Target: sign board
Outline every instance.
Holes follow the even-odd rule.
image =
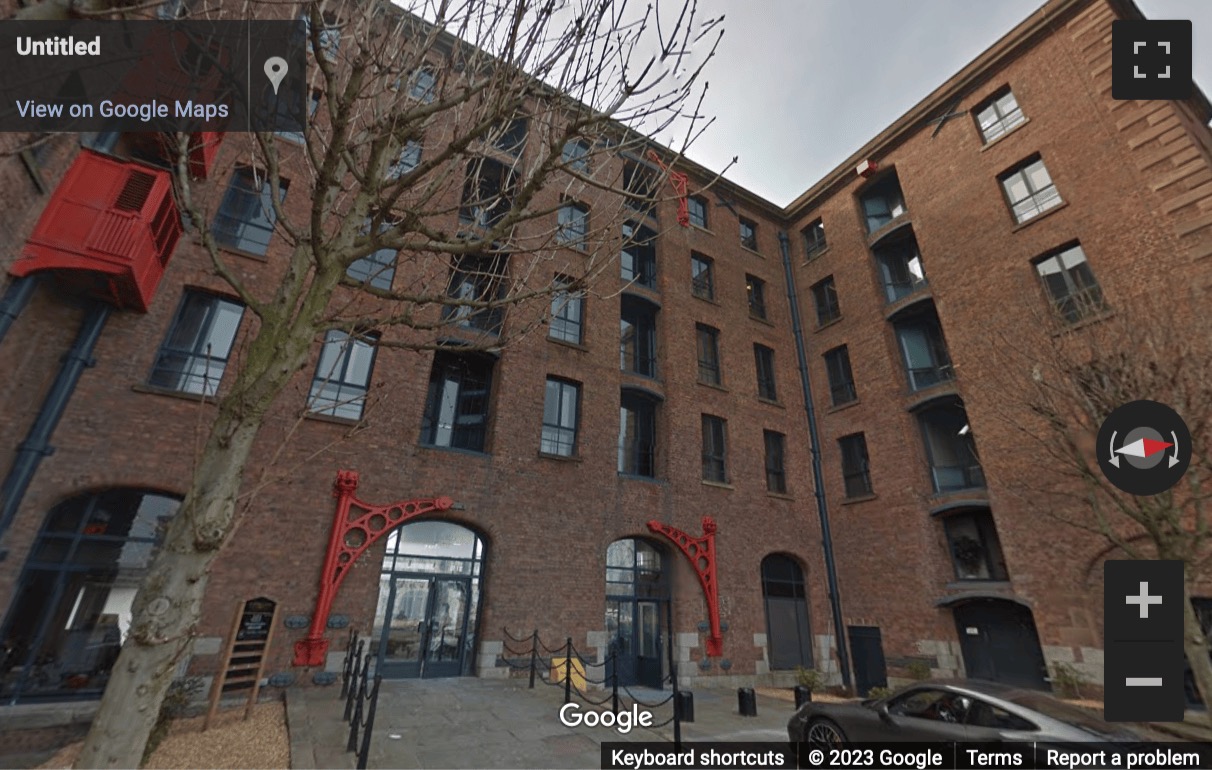
[[[245,707],[245,720],[249,715],[258,695],[267,653],[272,641],[277,607],[274,601],[264,597],[258,597],[241,603],[237,606],[231,632],[227,643],[221,668],[212,685],[209,709],[203,727],[205,731],[218,708],[220,699],[226,695],[247,693]]]

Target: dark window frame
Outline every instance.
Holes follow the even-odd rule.
[[[477,302],[490,302],[502,300],[506,293],[507,272],[509,256],[500,252],[491,254],[457,255],[451,259],[451,270],[446,294],[450,299]],[[443,320],[463,328],[474,329],[491,334],[499,334],[504,322],[505,310],[503,306],[478,308],[468,305],[444,304],[442,311]],[[470,286],[469,293],[464,290]]]
[[[587,240],[589,232],[589,226],[590,208],[585,204],[572,200],[566,200],[557,211],[557,219],[556,242],[562,246],[583,251],[587,249]]]
[[[739,234],[741,245],[748,250],[758,252],[758,240],[757,235],[758,223],[745,217],[739,217]]]
[[[581,383],[565,378],[549,375],[545,382],[544,402],[540,448],[542,454],[564,457],[576,457],[578,452],[579,429],[581,416],[581,401],[582,387]],[[556,385],[556,402],[554,406],[556,422],[549,422],[551,407],[552,385]],[[571,424],[566,424],[567,414],[565,408],[567,398],[571,398]]]
[[[1069,324],[1076,324],[1088,318],[1095,317],[1107,311],[1108,307],[1103,292],[1080,242],[1075,241],[1051,251],[1032,261],[1036,274],[1050,303],[1058,314]],[[1059,284],[1055,279],[1049,280],[1051,275],[1059,275],[1065,291],[1063,295],[1058,295]],[[1067,257],[1075,252],[1081,258],[1066,266]],[[1044,271],[1048,263],[1055,263],[1059,269]],[[1075,272],[1079,279],[1075,279]]]
[[[236,300],[203,290],[185,288],[168,330],[161,342],[147,384],[152,387],[204,396],[212,396],[216,394],[242,323],[245,306]],[[220,354],[214,350],[215,325],[224,310],[231,311],[237,308],[240,312],[224,351]],[[186,320],[185,314],[202,302],[206,303],[201,321]],[[174,340],[181,333],[188,333],[194,337],[188,348],[180,345],[181,340]],[[199,389],[192,384],[198,380],[198,375],[194,373],[200,362],[203,368]],[[164,378],[170,376],[176,380],[175,384]]]
[[[994,581],[1001,582],[1009,579],[1004,555],[991,511],[987,509],[975,509],[950,513],[943,518],[944,533],[956,580],[966,582]]]
[[[776,494],[787,494],[785,459],[786,444],[785,434],[767,429],[763,431],[765,454],[765,466],[767,491]]]
[[[745,274],[747,301],[750,317],[766,321],[768,317],[765,299],[765,291],[766,281],[751,274]]]
[[[833,275],[829,275],[811,286],[810,290],[813,295],[818,327],[823,327],[836,321],[841,318],[840,302],[835,280]]]
[[[843,487],[846,499],[854,499],[874,495],[870,471],[870,461],[864,433],[860,432],[840,437],[838,443],[841,456]]]
[[[592,151],[592,144],[584,138],[577,137],[566,141],[561,151],[561,161],[566,167],[582,173],[589,172],[589,156]]]
[[[274,210],[272,184],[268,175],[261,173],[253,167],[242,165],[233,170],[226,190],[211,226],[214,241],[221,247],[262,258],[266,257],[276,226],[276,214]],[[280,206],[284,201],[290,184],[288,179],[279,177]],[[258,179],[261,183],[260,190],[253,188]]]
[[[714,270],[714,260],[697,252],[691,252],[691,284],[693,296],[711,301],[715,301]]]
[[[728,484],[727,461],[727,420],[718,416],[707,414],[701,414],[702,438],[702,477],[704,481],[723,484]]]
[[[863,217],[868,235],[873,234],[908,213],[903,191],[896,170],[892,169],[871,183],[858,193],[860,211]]]
[[[555,288],[552,294],[551,315],[548,331],[549,338],[577,345],[582,344],[584,329],[584,309],[585,290],[571,291],[566,290],[578,283],[575,279],[558,274],[553,281]]]
[[[700,196],[687,196],[687,207],[691,225],[704,229],[708,229],[708,207],[707,200]]]
[[[492,393],[496,359],[488,355],[454,350],[444,350],[435,352],[429,380],[429,389],[423,416],[420,444],[427,446],[462,450],[487,454],[488,431],[492,417]],[[443,411],[453,418],[449,425],[442,425]],[[447,396],[453,396],[454,404],[448,403]],[[443,429],[449,434],[442,436]]]
[[[622,225],[623,240],[620,253],[620,273],[622,280],[652,290],[657,289],[657,233],[641,223],[627,222]]]
[[[940,495],[970,489],[981,489],[986,487],[986,480],[966,413],[958,403],[952,402],[926,408],[916,414],[934,494]],[[959,461],[960,465],[943,463],[948,457]]]
[[[773,402],[777,402],[777,381],[775,365],[775,351],[768,346],[758,343],[754,343],[754,352],[757,388],[757,397]]]
[[[1010,85],[1005,85],[975,107],[972,111],[974,122],[984,144],[989,144],[1007,134],[1027,120]],[[1002,103],[1008,95],[1015,105],[1011,108]],[[986,115],[992,110],[991,120],[982,121],[982,115]]]
[[[397,265],[399,250],[385,246],[354,261],[346,268],[346,276],[352,280],[379,289],[390,291],[393,283]],[[395,224],[383,221],[380,226],[380,232],[391,228]],[[365,222],[363,233],[368,233],[373,216]]]
[[[1053,179],[1041,155],[1036,153],[998,175],[998,182],[1012,217],[1016,224],[1023,224],[1064,203]],[[1038,188],[1032,176],[1031,170],[1037,165],[1047,179],[1047,184]],[[1023,197],[1014,198],[1011,187],[1017,180],[1027,192]]]
[[[822,356],[825,364],[830,389],[831,403],[834,407],[852,403],[858,400],[857,391],[850,360],[847,345],[842,345],[826,351]]]
[[[720,347],[720,330],[705,324],[696,324],[696,346],[698,366],[698,382],[717,386],[722,386],[722,367]]]
[[[622,371],[654,379],[657,375],[656,328],[659,308],[654,304],[636,296],[624,294],[621,298],[620,319],[620,367]],[[629,352],[628,326],[632,329],[632,341]]]
[[[513,199],[517,189],[517,175],[512,167],[495,158],[487,157],[476,157],[468,161],[459,211],[459,223],[485,229],[495,227],[513,209]]]
[[[828,247],[824,225],[823,218],[819,217],[802,230],[802,234],[804,239],[806,254],[806,259],[810,260],[818,256],[825,251]]]
[[[652,478],[656,477],[657,438],[656,431],[658,401],[637,391],[625,389],[620,393],[620,429],[618,445],[618,471],[619,475]],[[626,417],[628,411],[636,416],[631,420]],[[634,428],[634,436],[628,432],[628,428]]]
[[[312,414],[357,421],[362,419],[373,378],[374,365],[377,357],[379,335],[375,333],[352,334],[339,330],[329,330],[325,336],[317,362],[307,400],[307,412]],[[360,348],[369,351],[369,360],[366,364],[364,382],[347,378],[355,359],[355,351]],[[322,372],[330,348],[338,347],[330,372]]]

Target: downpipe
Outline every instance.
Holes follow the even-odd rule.
[[[31,299],[38,283],[38,276],[36,274],[22,277],[16,277],[12,279],[0,300],[0,342],[2,342],[10,328]]]

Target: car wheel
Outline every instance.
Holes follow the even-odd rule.
[[[841,728],[834,722],[828,719],[818,718],[810,723],[805,733],[805,742],[812,746],[833,748],[845,746],[847,739]]]

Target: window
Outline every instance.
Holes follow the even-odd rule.
[[[507,260],[505,255],[488,256],[462,256],[454,258],[448,292],[450,303],[443,308],[443,317],[462,326],[498,334],[503,321],[504,307],[485,307],[476,305],[502,300],[504,293],[504,276]]]
[[[571,139],[564,144],[561,161],[569,168],[584,173],[589,170],[588,156],[591,149],[589,142],[584,139]]]
[[[410,79],[409,94],[411,98],[427,103],[432,102],[435,96],[436,78],[434,71],[426,65],[415,71]]]
[[[1012,92],[1008,87],[975,109],[977,123],[983,140],[986,144],[1002,136],[1026,120]]]
[[[987,510],[948,515],[944,521],[947,540],[957,580],[1008,580],[1008,575],[998,536],[991,513]]]
[[[860,200],[865,218],[868,233],[873,233],[897,218],[907,213],[897,175],[892,171],[873,184],[861,194]]]
[[[823,326],[841,317],[837,291],[833,277],[829,276],[811,287],[815,304],[818,326]]]
[[[953,379],[953,368],[937,316],[933,313],[896,324],[896,333],[904,358],[907,377],[911,391],[918,391]]]
[[[209,396],[215,395],[242,318],[244,309],[241,304],[207,293],[191,290],[186,290],[168,333],[161,345],[149,379],[149,385],[185,393]]]
[[[785,446],[785,435],[774,431],[764,430],[766,484],[769,492],[785,494],[787,490],[784,460]]]
[[[327,61],[334,61],[339,49],[341,31],[335,17],[329,13],[324,13],[324,26],[319,33],[319,52]],[[310,13],[304,12],[301,18],[306,36],[306,48],[309,53],[313,50],[311,40],[311,18]]]
[[[642,163],[632,160],[625,163],[623,171],[623,189],[626,194],[625,204],[634,210],[644,212],[651,216],[655,216],[656,175],[653,169]]]
[[[752,221],[744,218],[740,218],[739,223],[740,238],[741,244],[746,248],[757,252],[758,246],[756,233],[757,225]]]
[[[541,453],[569,457],[575,455],[579,411],[580,385],[561,379],[549,377],[546,381],[546,385],[541,442]]]
[[[714,299],[713,264],[712,259],[693,252],[691,256],[692,272],[692,293],[697,297],[710,300]]]
[[[626,390],[621,393],[618,471],[621,474],[646,477],[655,477],[655,440],[656,402],[640,393]]]
[[[1012,170],[1003,174],[999,178],[1007,200],[1012,210],[1016,222],[1023,223],[1060,204],[1062,201],[1041,159],[1035,156]]]
[[[754,348],[758,393],[759,397],[772,401],[777,401],[777,394],[774,361],[774,352],[771,348],[755,343]]]
[[[486,228],[495,226],[508,214],[513,205],[512,197],[515,191],[516,178],[512,170],[497,160],[486,158],[479,158],[469,161],[460,211],[460,222]]]
[[[307,108],[308,121],[301,121],[300,116],[291,109],[293,105],[291,99],[287,98],[284,91],[282,98],[275,101],[274,107],[277,112],[277,120],[282,121],[278,125],[300,123],[305,124],[314,118],[319,108],[322,98],[322,92],[312,89]],[[298,131],[277,131],[275,135],[296,143],[303,143],[305,139],[304,128]]]
[[[830,389],[832,405],[838,406],[855,401],[857,397],[847,346],[844,345],[826,352],[824,356]]]
[[[765,320],[767,316],[766,307],[764,299],[764,292],[765,282],[757,277],[746,274],[746,288],[749,311],[750,316],[756,318]]]
[[[715,385],[721,385],[721,378],[719,348],[719,331],[706,325],[696,324],[696,333],[698,357],[698,378],[700,382]]]
[[[388,247],[379,249],[351,263],[347,269],[347,277],[375,288],[389,291],[392,287],[398,253],[396,249]],[[390,229],[393,225],[389,223],[381,223],[380,232]],[[370,221],[368,220],[364,229],[364,233],[369,233]]]
[[[891,303],[908,296],[926,287],[927,283],[915,238],[909,237],[889,243],[882,243],[873,250],[879,267],[884,286],[886,301]]]
[[[567,203],[558,210],[558,227],[556,237],[557,243],[581,250],[585,250],[585,242],[588,232],[588,210],[585,206],[575,203]]]
[[[528,120],[524,117],[516,117],[506,123],[502,123],[490,129],[488,136],[493,146],[498,150],[516,158],[522,154],[526,142],[528,131]]]
[[[189,3],[184,0],[166,0],[158,6],[156,13],[157,18],[163,20],[171,20],[185,18],[189,12]]]
[[[402,148],[396,159],[391,162],[386,170],[385,178],[389,181],[394,181],[412,171],[420,165],[422,153],[422,144],[415,140],[408,140]]]
[[[985,486],[985,480],[965,410],[959,404],[953,403],[927,409],[918,415],[930,467],[934,492],[942,493]]]
[[[557,287],[552,296],[551,312],[552,316],[548,334],[550,338],[576,344],[581,344],[583,331],[583,313],[584,291],[570,289],[577,283],[574,279],[563,276],[557,276],[554,283]]]
[[[649,377],[656,377],[655,350],[656,306],[637,297],[625,295],[621,298],[620,334],[621,344],[621,370]]]
[[[1035,262],[1037,272],[1044,284],[1055,307],[1068,322],[1072,323],[1104,311],[1106,306],[1101,289],[1093,274],[1080,245],[1073,244]]]
[[[813,222],[803,231],[806,253],[806,258],[810,259],[819,255],[827,248],[827,244],[823,222],[820,217]]]
[[[726,462],[726,421],[721,418],[705,414],[702,417],[702,478],[706,481],[722,483],[727,483]]]
[[[276,223],[270,181],[248,167],[238,167],[232,175],[227,189],[212,226],[214,238],[220,245],[258,256],[265,256]],[[279,202],[284,200],[289,182],[282,178]]]
[[[858,433],[842,437],[839,441],[839,447],[841,451],[843,477],[846,498],[856,498],[872,494],[873,490],[869,470],[869,463],[864,434]]]
[[[707,204],[704,198],[696,196],[692,196],[687,198],[688,211],[691,224],[701,228],[707,229]]]
[[[485,451],[493,358],[479,354],[440,351],[435,354],[426,409],[423,420],[421,442],[428,445],[479,451]]]
[[[327,333],[312,383],[307,409],[312,413],[354,420],[361,419],[369,387],[376,348],[377,336],[352,336],[340,330],[332,330]]]
[[[645,226],[626,223],[622,226],[623,242],[621,257],[621,279],[649,288],[656,289],[656,233]]]

